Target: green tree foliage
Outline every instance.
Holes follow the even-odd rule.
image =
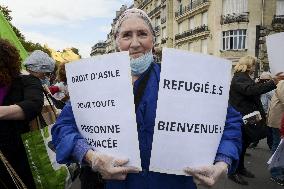
[[[9,7],[0,5],[0,10],[3,14],[4,16],[11,26],[16,35],[19,39],[23,46],[27,52],[33,52],[35,50],[41,50],[49,54],[50,56],[50,53],[48,49],[44,48],[41,44],[37,43],[34,43],[30,41],[26,41],[25,37],[24,36],[20,31],[19,29],[14,26],[11,22],[13,18],[12,17],[10,14],[12,11],[7,8]]]
[[[81,57],[80,53],[79,55],[79,50],[77,48],[73,47],[70,49],[76,54],[80,56],[80,59]]]
[[[3,14],[6,19],[6,20],[10,22],[12,19],[11,15],[10,17],[10,12],[11,12],[8,8],[7,6],[1,6],[0,4],[0,10]]]

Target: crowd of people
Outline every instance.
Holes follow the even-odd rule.
[[[284,133],[284,74],[280,72],[274,76],[267,72],[262,73],[257,81],[253,77],[257,60],[254,56],[243,56],[234,68],[234,73],[231,84],[225,127],[213,165],[193,169],[188,167],[183,170],[186,176],[165,174],[149,171],[152,144],[155,121],[161,66],[156,63],[153,53],[155,33],[150,19],[144,11],[134,8],[127,10],[121,15],[116,24],[114,34],[117,51],[129,51],[132,80],[134,91],[134,101],[136,109],[136,118],[142,171],[134,167],[127,166],[128,160],[114,157],[98,152],[92,148],[78,130],[69,98],[65,68],[66,63],[56,65],[54,60],[47,54],[41,51],[34,51],[23,63],[28,73],[27,75],[21,74],[21,61],[18,50],[7,40],[0,39],[0,148],[1,152],[28,188],[35,188],[34,182],[23,143],[20,135],[30,131],[30,122],[40,115],[46,99],[50,99],[57,109],[63,109],[52,129],[52,142],[56,151],[56,158],[59,163],[66,164],[74,162],[81,164],[80,180],[82,189],[98,188],[117,189],[154,189],[158,188],[169,189],[173,188],[184,189],[196,189],[197,185],[212,186],[224,175],[228,174],[228,178],[241,185],[249,184],[243,177],[255,178],[254,174],[244,167],[246,148],[257,146],[259,140],[267,138],[267,143],[273,155]],[[0,188],[14,188],[15,184],[8,171],[1,170],[7,170],[4,163],[0,160]],[[284,186],[284,168],[277,167],[270,170],[272,181]]]

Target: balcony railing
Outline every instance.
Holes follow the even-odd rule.
[[[274,15],[273,22],[272,20],[272,25],[279,24],[284,24],[284,15]]]
[[[183,38],[191,36],[202,32],[209,31],[208,26],[204,25],[202,26],[200,26],[190,30],[184,31],[183,33],[175,35],[175,40],[179,40]]]
[[[145,0],[137,7],[140,9],[145,6],[145,5],[151,1],[152,0]]]
[[[204,3],[206,3],[210,1],[208,0],[196,0],[192,2],[188,5],[183,7],[177,11],[175,13],[175,17],[178,17],[184,14],[185,12],[190,11],[193,9],[194,9]]]
[[[166,21],[166,17],[162,17],[164,18],[161,18],[161,24],[164,24]]]
[[[161,5],[160,5],[157,7],[148,14],[149,17],[153,16],[155,14],[161,9]]]
[[[161,40],[161,44],[162,44],[166,43],[167,39],[168,38],[162,38]]]
[[[234,14],[221,15],[221,22],[220,20],[221,25],[225,24],[244,22],[249,22],[249,13],[247,12],[245,13],[238,14],[232,13]]]
[[[104,42],[99,42],[95,44],[92,48],[93,49],[101,48],[105,48],[107,44]]]
[[[156,33],[160,31],[160,26],[156,26],[154,29]]]

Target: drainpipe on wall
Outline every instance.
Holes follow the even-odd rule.
[[[262,8],[261,17],[261,26],[263,26],[264,22],[264,10],[265,0],[262,0],[262,5],[261,10]]]
[[[259,56],[259,49],[260,51],[259,47],[260,31],[263,27],[264,25],[264,10],[265,0],[262,0],[261,11],[261,21],[260,25],[257,25],[256,28],[256,34],[255,51],[255,57],[258,58]],[[259,75],[260,70],[261,66],[259,61],[256,65],[255,71],[254,74],[254,78],[257,78]]]

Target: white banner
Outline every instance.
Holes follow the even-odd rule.
[[[183,169],[187,167],[198,167],[213,164],[219,143],[223,132],[227,110],[230,84],[231,78],[231,69],[232,65],[230,61],[212,56],[172,49],[165,49],[164,47],[162,61],[162,69],[160,82],[154,133],[150,169],[152,171],[171,174],[184,175]]]
[[[283,47],[284,41],[284,32],[280,33],[278,33],[271,35],[267,36],[266,38],[267,50],[269,62],[270,69],[272,74],[274,75],[278,73],[279,72],[284,72],[284,61],[283,63],[284,57],[284,51]]]
[[[66,71],[71,102],[77,126],[80,132],[86,139],[91,146],[96,150],[113,156],[119,158],[129,158],[130,162],[127,165],[141,168],[141,164],[138,139],[134,102],[133,91],[130,69],[130,62],[128,52],[121,52],[119,53],[114,53],[93,58],[83,59],[66,65]]]

